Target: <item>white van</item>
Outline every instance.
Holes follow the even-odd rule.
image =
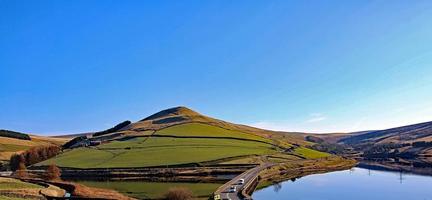
[[[244,179],[240,179],[238,183],[241,185],[245,183],[245,180]]]

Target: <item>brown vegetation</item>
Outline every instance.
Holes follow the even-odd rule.
[[[31,140],[26,140],[0,136],[0,146],[2,146],[2,148],[0,152],[0,160],[3,161],[9,161],[11,156],[14,154],[18,154],[32,147],[40,146],[53,145],[61,145],[65,142],[69,140],[68,138],[61,138],[49,137],[30,135]]]
[[[33,147],[28,150],[27,150],[20,154],[14,154],[10,159],[10,164],[11,170],[15,171],[16,170],[18,169],[20,163],[24,163],[25,166],[29,166],[48,159],[53,157],[57,155],[61,152],[61,148],[59,146],[51,145],[49,146],[45,146]]]
[[[16,172],[16,176],[19,178],[27,178],[28,176],[27,170],[25,165],[24,162],[23,157],[20,157],[23,159],[19,161],[18,166]]]
[[[80,184],[72,183],[66,183],[72,185],[74,188],[72,195],[78,197],[90,198],[101,199],[107,199],[126,200],[130,200],[135,199],[126,196],[117,192],[117,191],[105,189],[95,188],[85,186]]]
[[[193,197],[193,193],[187,188],[181,187],[172,187],[174,188],[170,188],[165,195],[165,198],[168,200],[188,200],[192,198]]]
[[[48,180],[60,180],[61,172],[61,171],[55,164],[51,164],[51,166],[50,164],[46,171],[45,179]]]

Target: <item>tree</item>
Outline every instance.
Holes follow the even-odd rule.
[[[34,147],[32,148],[31,148],[27,151],[26,156],[26,161],[27,159],[26,164],[28,165],[32,165],[41,161],[42,160],[39,155],[38,151],[39,151],[44,148],[42,147],[43,148]]]
[[[180,187],[172,187],[174,188],[170,188],[165,195],[165,198],[168,200],[187,200],[192,199],[193,195],[193,194],[188,188]]]
[[[16,171],[18,168],[20,160],[21,159],[19,158],[23,156],[19,154],[13,154],[10,159],[10,167],[12,171]]]
[[[25,165],[24,163],[24,159],[23,157],[21,161],[20,159],[16,172],[17,177],[22,178],[27,178],[28,176],[27,170]]]
[[[93,135],[94,137],[103,135],[111,133],[118,131],[123,128],[129,125],[130,123],[131,125],[131,121],[127,120],[127,121],[122,122],[113,127],[103,131],[97,132],[96,131]]]
[[[16,154],[12,156],[11,155],[10,162],[11,170],[15,171],[18,167],[19,162],[23,162],[26,166],[32,165],[58,155],[61,151],[61,149],[59,146],[51,145],[49,146],[41,146],[33,147],[27,150],[20,154]]]
[[[60,180],[61,172],[61,170],[54,164],[52,164],[47,168],[45,178],[48,180]]]
[[[280,183],[275,183],[273,186],[273,190],[277,193],[278,192],[282,189],[282,184]]]

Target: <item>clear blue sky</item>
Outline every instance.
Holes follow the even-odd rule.
[[[179,105],[187,106],[200,112],[224,120],[278,130],[317,132],[350,131],[383,128],[432,120],[432,1],[172,1],[36,1],[0,0],[0,128],[43,134],[74,133],[106,129],[124,120],[136,121],[162,109]]]

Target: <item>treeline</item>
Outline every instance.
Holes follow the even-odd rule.
[[[330,143],[326,142],[322,138],[314,136],[307,136],[305,137],[306,141],[316,143],[309,147],[311,148],[318,151],[325,152],[333,154],[342,155],[348,152],[347,147],[348,149],[348,146],[334,143]]]
[[[410,146],[412,145],[408,143],[397,144],[395,143],[388,143],[386,144],[379,144],[369,145],[363,152],[363,156],[367,158],[381,158],[402,157],[412,157],[412,155],[408,153],[403,153],[399,152],[399,148]]]
[[[392,157],[411,158],[417,156],[412,152],[408,151],[400,152],[399,149],[405,147],[421,148],[425,148],[432,147],[432,142],[420,141],[419,142],[407,143],[395,144],[397,143],[377,144],[369,144],[369,146],[364,145],[356,148],[363,149],[364,155],[363,153],[364,157],[373,158],[387,158]]]
[[[16,154],[12,155],[10,159],[10,169],[14,171],[20,168],[20,165],[24,165],[27,166],[35,164],[43,161],[53,157],[57,155],[61,152],[61,148],[59,146],[51,145],[49,146],[43,146],[33,147],[23,152],[24,153]]]
[[[77,143],[88,139],[87,136],[80,136],[76,137],[69,141],[62,145],[64,146],[61,146],[65,149],[67,149],[71,147]]]
[[[30,136],[26,134],[18,132],[7,130],[0,130],[0,137],[6,137],[18,139],[25,140],[31,140]]]
[[[412,143],[412,146],[415,147],[432,147],[432,142],[420,141],[418,142],[416,142]]]
[[[324,143],[319,143],[312,145],[311,148],[318,151],[325,152],[338,155],[342,155],[348,152],[347,151],[347,146],[338,144]]]
[[[125,127],[130,124],[131,124],[131,121],[127,121],[129,120],[122,122],[113,127],[103,131],[96,132],[92,135],[95,136],[99,136],[115,132]]]
[[[321,138],[314,136],[307,136],[305,137],[306,141],[307,141],[315,143],[324,143],[324,140]]]

